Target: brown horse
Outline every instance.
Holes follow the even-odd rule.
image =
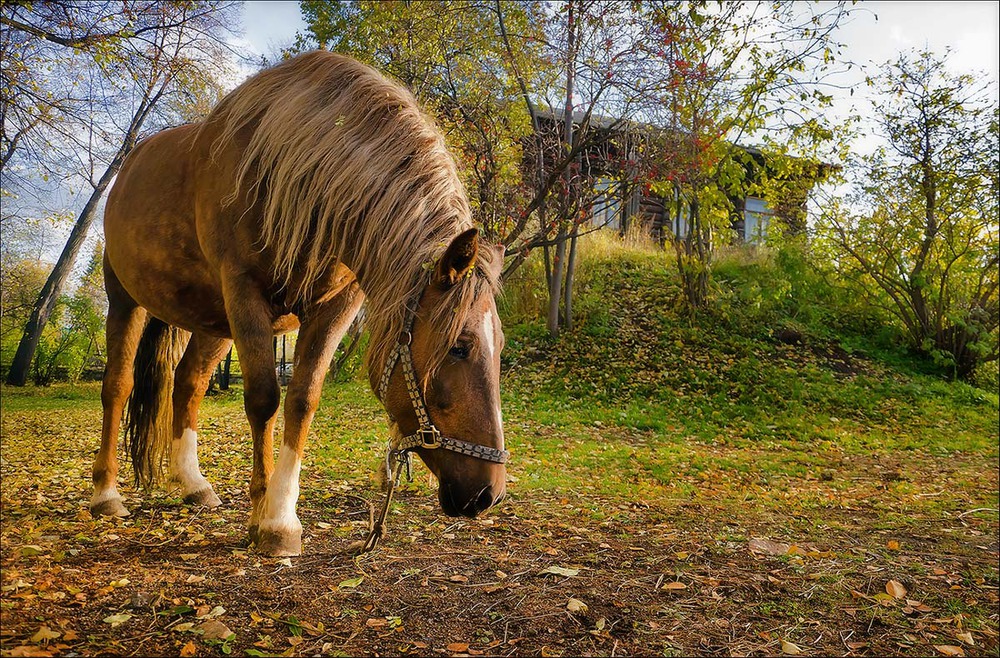
[[[128,515],[116,487],[118,430],[130,395],[126,433],[137,481],[150,484],[169,445],[171,472],[187,502],[212,506],[221,502],[200,472],[197,454],[197,413],[213,369],[235,341],[245,382],[244,400],[253,440],[249,534],[264,554],[293,556],[301,552],[301,526],[295,513],[301,457],[330,359],[366,298],[370,381],[390,415],[397,449],[415,451],[440,481],[439,500],[445,514],[475,517],[504,496],[506,455],[499,402],[499,355],[504,341],[494,302],[503,249],[479,242],[465,192],[441,135],[404,88],[352,59],[319,51],[302,55],[253,76],[224,98],[204,122],[163,131],[138,145],[124,165],[106,204],[104,273],[109,303],[107,330],[108,360],[102,390],[104,414],[101,448],[94,465],[91,510],[95,515]],[[284,435],[275,466],[271,439],[280,398],[272,350],[272,337],[300,327],[284,409]]]

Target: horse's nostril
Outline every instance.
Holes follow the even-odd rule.
[[[491,486],[486,486],[480,493],[475,503],[477,511],[481,512],[493,506],[494,498]]]

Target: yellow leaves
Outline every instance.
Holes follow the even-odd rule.
[[[955,633],[955,637],[964,643],[970,646],[974,646],[975,642],[973,637],[971,633],[967,631],[958,631]]]
[[[338,585],[338,589],[353,589],[359,586],[364,580],[364,576],[361,575],[354,578],[342,580]]]
[[[803,653],[803,651],[800,647],[789,641],[782,639],[781,642],[781,649],[783,654],[790,655],[799,655]]]
[[[60,637],[62,633],[52,630],[47,626],[43,625],[39,629],[31,638],[31,642],[37,644],[43,644]]]
[[[197,653],[197,647],[193,641],[189,641],[180,649],[179,655],[183,658],[189,658],[195,656]]]
[[[578,599],[574,598],[569,598],[566,607],[568,611],[582,614],[588,612],[588,606],[582,601]]]
[[[964,649],[961,646],[951,645],[934,645],[934,648],[943,655],[948,656],[966,656]]]
[[[579,569],[566,567],[554,566],[554,565],[546,568],[539,573],[539,575],[555,575],[567,577],[572,577],[579,574]]]
[[[672,581],[664,584],[660,589],[671,591],[675,591],[688,589],[685,583],[678,581]]]

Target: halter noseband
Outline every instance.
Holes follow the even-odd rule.
[[[405,384],[419,424],[417,431],[400,439],[394,446],[390,441],[389,457],[397,461],[406,461],[409,468],[409,452],[417,448],[432,449],[440,448],[493,463],[504,464],[510,459],[508,451],[468,442],[444,436],[431,421],[419,387],[412,359],[411,345],[412,341],[412,330],[415,314],[408,311],[403,330],[400,334],[396,345],[389,357],[380,380],[378,394],[380,399],[384,402],[390,379],[398,362],[402,364]]]

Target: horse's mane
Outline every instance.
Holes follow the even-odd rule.
[[[308,301],[317,292],[313,288],[322,275],[341,261],[353,270],[368,299],[367,323],[370,331],[369,366],[382,367],[402,328],[407,307],[414,307],[423,289],[430,283],[436,262],[453,237],[473,226],[468,200],[442,136],[407,89],[353,59],[319,50],[286,61],[251,77],[221,101],[202,126],[217,131],[212,154],[237,144],[245,144],[230,202],[242,193],[263,198],[261,247],[274,253],[274,275],[294,301]],[[473,276],[454,286],[429,318],[432,333],[448,346],[457,339],[474,299],[487,289],[496,290],[496,255],[489,249],[481,249]],[[448,350],[435,349],[424,378],[434,374]]]

